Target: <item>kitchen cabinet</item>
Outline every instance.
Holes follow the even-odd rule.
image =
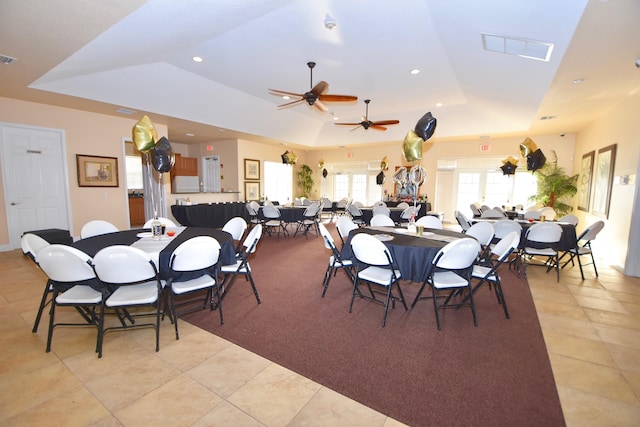
[[[144,197],[129,197],[129,210],[130,224],[132,228],[137,227],[142,227],[145,222]]]
[[[198,159],[190,157],[184,157],[176,153],[175,158],[175,162],[174,166],[171,171],[171,176],[198,176]]]

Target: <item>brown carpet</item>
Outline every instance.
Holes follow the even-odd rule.
[[[224,301],[225,324],[220,326],[218,314],[205,311],[186,316],[185,320],[273,361],[387,415],[412,426],[437,425],[512,426],[519,425],[562,426],[564,420],[541,330],[527,283],[505,268],[502,272],[504,290],[512,318],[507,320],[488,287],[479,290],[476,298],[479,326],[474,328],[470,308],[442,311],[442,331],[437,331],[432,301],[424,299],[406,313],[400,305],[389,311],[386,328],[381,327],[383,306],[357,298],[352,313],[347,312],[352,287],[343,272],[332,278],[326,297],[321,299],[321,284],[329,254],[324,248],[321,238],[312,235],[307,239],[300,237],[277,240],[264,235],[250,263],[263,304],[258,306],[247,281],[238,280]],[[401,282],[409,306],[420,286],[416,283]],[[335,227],[329,225],[329,229],[337,239]]]

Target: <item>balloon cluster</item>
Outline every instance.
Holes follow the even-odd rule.
[[[145,115],[134,126],[132,130],[132,135],[133,141],[139,151],[148,155],[155,170],[161,173],[169,172],[175,164],[175,155],[167,138],[162,136],[158,141],[157,132],[149,117]]]
[[[381,169],[379,173],[376,177],[376,184],[381,186],[383,185],[385,180],[385,176],[384,171],[388,170],[388,166],[389,160],[387,156],[384,156],[380,163],[380,169]]]
[[[521,155],[527,159],[527,170],[534,172],[539,169],[543,167],[546,162],[546,158],[540,149],[536,145],[533,140],[527,137],[520,145],[520,149]]]
[[[321,170],[322,168],[322,174],[323,178],[326,178],[328,174],[328,172],[326,168],[324,168],[324,165],[325,163],[323,159],[320,159],[318,163],[318,166]]]
[[[502,172],[503,170],[503,175],[514,175],[519,161],[511,156],[508,157],[508,158],[502,161],[503,165],[501,167]]]
[[[297,163],[298,158],[297,157],[294,153],[287,150],[281,155],[282,163],[285,164],[289,164],[293,165]]]
[[[397,170],[393,177],[393,182],[402,186],[403,187],[407,184],[412,184],[418,187],[424,183],[426,179],[426,172],[424,168],[419,164],[411,167],[408,171],[406,167],[402,167]]]
[[[403,154],[406,161],[411,162],[422,160],[422,144],[430,138],[436,130],[437,120],[432,115],[430,111],[418,120],[414,130],[410,130],[405,137],[403,144]]]

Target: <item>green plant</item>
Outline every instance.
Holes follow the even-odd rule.
[[[313,171],[308,165],[302,164],[296,174],[298,180],[297,184],[301,189],[301,197],[309,197],[311,193],[314,183],[313,176],[312,178]]]
[[[564,168],[557,166],[557,156],[556,152],[552,150],[553,156],[553,161],[547,161],[543,167],[535,172],[537,179],[537,193],[529,199],[545,206],[552,207],[557,215],[564,215],[572,211],[571,199],[577,192],[577,186],[578,174],[571,176],[567,175]]]

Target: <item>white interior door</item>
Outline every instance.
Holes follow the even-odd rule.
[[[47,129],[7,124],[0,124],[1,128],[0,144],[2,145],[2,169],[10,243],[12,249],[19,248],[21,235],[26,231],[54,228],[71,230],[71,224],[68,201],[68,190],[64,150],[64,136],[61,130]]]

